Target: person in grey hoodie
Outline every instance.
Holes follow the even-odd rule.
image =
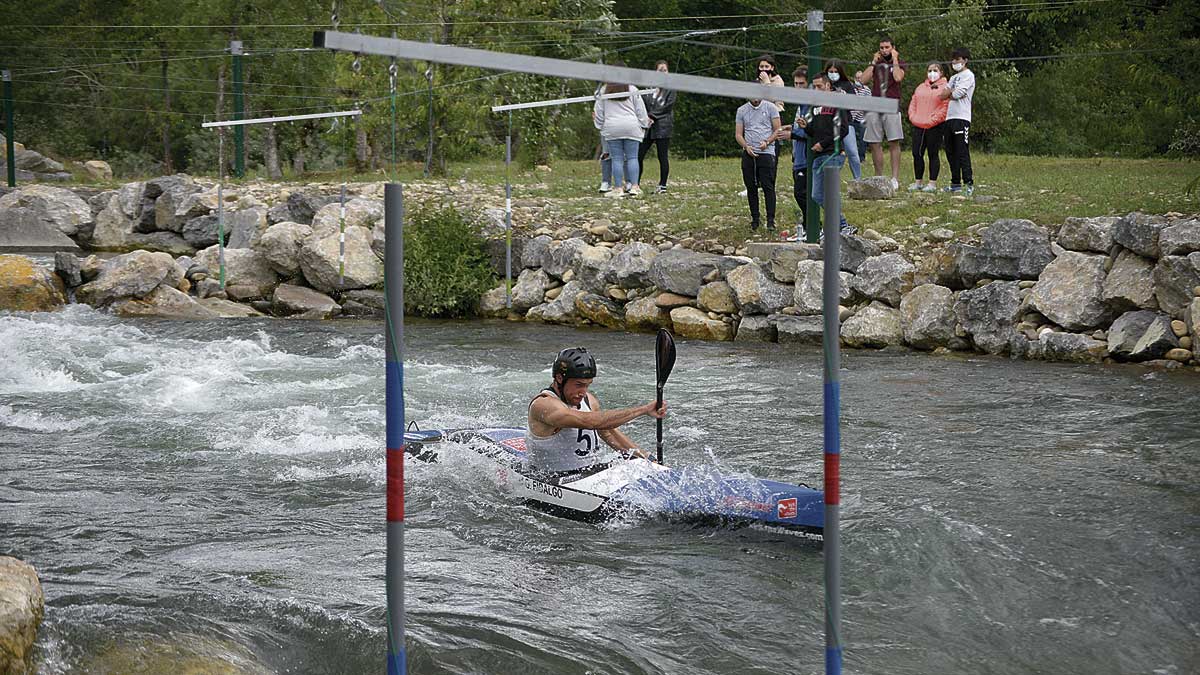
[[[622,83],[607,83],[604,88],[605,95],[629,91],[629,95],[610,99],[599,98],[595,101],[593,115],[595,125],[600,131],[613,162],[613,186],[624,185],[624,192],[613,190],[610,195],[640,196],[638,160],[638,150],[646,128],[651,126],[642,97],[632,94],[637,89],[631,85]]]
[[[673,111],[676,100],[676,92],[659,88],[644,98],[651,124],[641,144],[638,156],[639,175],[644,174],[644,160],[651,146],[656,146],[660,169],[659,183],[655,191],[659,193],[666,193],[669,174],[668,148],[673,131],[674,116]],[[659,60],[656,64],[656,70],[664,73],[669,72],[666,60]]]

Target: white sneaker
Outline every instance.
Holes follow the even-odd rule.
[[[604,197],[615,198],[623,197],[625,193],[623,190],[615,190],[611,189],[607,192],[603,193]]]
[[[599,191],[601,193],[609,193],[612,189],[610,183],[605,181],[600,184]]]
[[[894,191],[899,189],[899,183],[897,179],[893,177],[891,180],[891,184]]]
[[[931,182],[926,184],[922,190],[922,192],[931,193],[936,193],[938,190],[935,183]]]
[[[642,194],[640,187],[636,185],[634,185],[629,188],[627,192],[628,196],[635,197],[640,197]]]
[[[738,193],[739,198],[740,197],[746,197],[748,193],[748,191],[744,189]]]
[[[907,191],[912,192],[921,191],[923,188],[922,184],[915,182],[908,186]]]

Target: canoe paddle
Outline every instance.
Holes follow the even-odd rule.
[[[663,401],[663,388],[673,368],[676,358],[676,350],[672,335],[667,329],[660,329],[657,335],[656,346],[657,408],[661,408]],[[663,418],[657,418],[657,462],[662,465],[663,459]]]

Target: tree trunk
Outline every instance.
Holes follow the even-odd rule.
[[[163,160],[164,172],[169,175],[175,173],[171,149],[170,126],[171,99],[168,83],[168,52],[164,44],[160,47],[162,59],[161,65],[162,85],[164,100],[164,114],[162,118],[162,128]]]
[[[218,68],[217,95],[215,109],[216,121],[223,121],[224,100],[225,90],[226,65],[223,60]],[[224,176],[225,170],[225,166],[222,165],[224,161],[224,157],[219,157],[218,167],[218,177]],[[224,138],[225,127],[218,127],[218,142]]]
[[[266,130],[264,152],[264,156],[268,178],[274,180],[282,179],[283,175],[280,166],[276,133],[275,124],[268,124]]]
[[[369,166],[368,162],[370,153],[366,130],[362,124],[357,124],[355,131],[355,163],[356,171],[363,171],[368,170]]]

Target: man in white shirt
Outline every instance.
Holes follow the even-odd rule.
[[[969,51],[964,47],[953,49],[951,66],[954,73],[940,95],[942,99],[950,99],[946,121],[947,133],[947,154],[951,170],[951,184],[945,191],[952,192],[963,192],[969,197],[974,189],[972,168],[969,147],[969,133],[972,115],[972,102],[975,89],[975,76],[967,66]]]

